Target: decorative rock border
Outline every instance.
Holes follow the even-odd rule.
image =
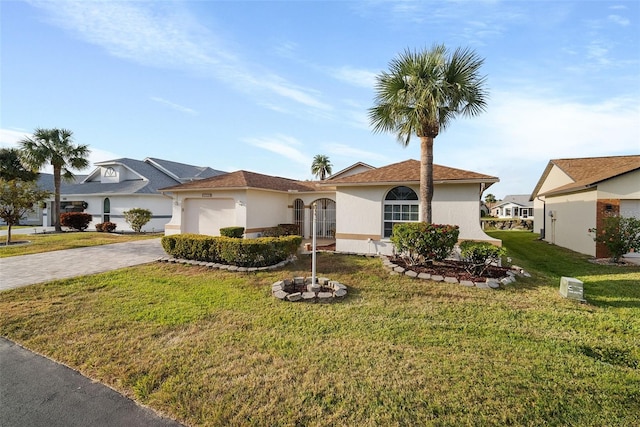
[[[209,268],[241,273],[252,273],[260,271],[268,271],[277,269],[286,266],[287,264],[295,261],[297,257],[293,256],[275,265],[262,267],[240,267],[232,265],[221,264],[217,263],[169,257],[162,257],[157,260],[160,262],[183,264],[208,267]]]
[[[300,301],[313,302],[328,302],[340,299],[347,295],[347,288],[345,285],[327,278],[317,278],[317,283],[312,284],[312,277],[295,277],[292,279],[286,279],[272,283],[272,294],[275,298],[292,302]]]
[[[468,287],[476,287],[480,289],[498,289],[501,285],[505,286],[516,282],[516,276],[530,277],[532,276],[520,267],[513,265],[510,270],[506,272],[506,276],[500,279],[492,278],[487,278],[485,281],[477,282],[466,280],[459,281],[456,277],[446,277],[439,275],[433,275],[426,273],[418,273],[412,270],[407,269],[394,263],[386,256],[382,256],[383,266],[388,270],[391,275],[405,275],[412,278],[417,278],[423,280],[428,280],[453,284],[459,284]]]

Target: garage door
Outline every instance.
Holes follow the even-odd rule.
[[[187,233],[203,234],[216,236],[220,234],[219,230],[224,227],[235,226],[235,201],[232,199],[187,199],[184,204],[185,229]]]

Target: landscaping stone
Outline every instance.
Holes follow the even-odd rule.
[[[475,282],[475,286],[480,289],[490,289],[489,284],[488,286],[487,282]]]
[[[431,274],[427,273],[419,273],[417,277],[420,279],[426,280],[430,280],[431,278]]]
[[[346,295],[347,293],[346,289],[337,289],[334,293],[335,296],[338,297],[342,297]]]
[[[469,280],[462,280],[461,282],[460,280],[460,285],[467,286],[467,287],[471,287],[475,286],[474,282]]]
[[[317,281],[321,286],[323,286],[327,285],[330,281],[330,279],[325,277],[320,277],[322,278],[318,278]]]
[[[329,292],[319,292],[317,295],[318,298],[321,299],[325,300],[333,297],[333,293]]]
[[[282,285],[283,284],[273,284],[272,287],[272,292],[276,292],[284,289]]]
[[[444,282],[448,283],[452,283],[456,284],[458,283],[458,279],[453,277],[445,277],[444,280]]]
[[[302,295],[302,299],[305,300],[312,300],[316,298],[316,293],[314,292],[303,292]]]
[[[239,266],[229,266],[228,271],[233,272],[239,271],[238,270]]]
[[[248,270],[248,268],[246,267],[238,267],[238,270],[236,271],[241,272],[247,272]]]
[[[311,284],[307,285],[307,290],[310,292],[317,293],[320,291],[321,287],[320,285],[316,283],[317,284]]]
[[[486,282],[489,287],[493,289],[497,289],[501,286],[500,285],[497,279],[488,279]]]
[[[294,293],[292,293],[287,296],[287,299],[290,301],[297,301],[301,299],[302,299],[302,293],[298,292]]]
[[[333,282],[333,286],[332,286],[334,290],[342,289],[346,290],[348,288],[345,285],[338,282]]]
[[[412,270],[406,270],[404,274],[409,277],[414,278],[416,278],[418,275],[419,274]]]
[[[282,300],[286,298],[288,295],[288,293],[282,290],[281,290],[274,293],[273,292],[273,296],[277,298]]]
[[[404,273],[405,271],[406,270],[402,267],[398,266],[393,269],[393,270],[398,273]]]
[[[305,283],[305,278],[303,277],[294,277],[293,282],[297,285],[301,285]]]
[[[444,280],[444,277],[440,275],[432,275],[431,278],[431,280],[438,282],[440,282]]]

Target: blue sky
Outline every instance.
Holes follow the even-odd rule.
[[[640,154],[640,4],[637,0],[585,1],[389,1],[365,1],[81,1],[0,1],[1,30],[0,147],[10,147],[37,127],[61,127],[73,130],[76,143],[88,144],[92,150],[91,161],[154,157],[230,171],[241,169],[298,179],[313,179],[310,168],[314,154],[328,155],[336,172],[360,160],[377,167],[419,156],[419,140],[402,149],[392,134],[374,134],[366,116],[373,103],[375,77],[402,50],[427,48],[442,42],[450,48],[471,47],[483,58],[490,96],[486,113],[474,118],[460,118],[434,140],[434,163],[497,176],[502,180],[487,191],[501,198],[508,194],[530,194],[550,158]]]

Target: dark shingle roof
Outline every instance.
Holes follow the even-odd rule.
[[[217,170],[207,167],[195,166],[182,163],[176,162],[155,158],[146,158],[145,162],[149,161],[163,169],[172,175],[180,181],[190,181],[196,179],[202,179],[220,175],[227,172]]]
[[[241,170],[226,174],[160,189],[164,191],[184,191],[193,190],[222,189],[229,189],[233,188],[240,189],[252,188],[279,191],[316,191],[315,183],[310,181],[300,181],[279,177],[260,174],[258,173]]]

